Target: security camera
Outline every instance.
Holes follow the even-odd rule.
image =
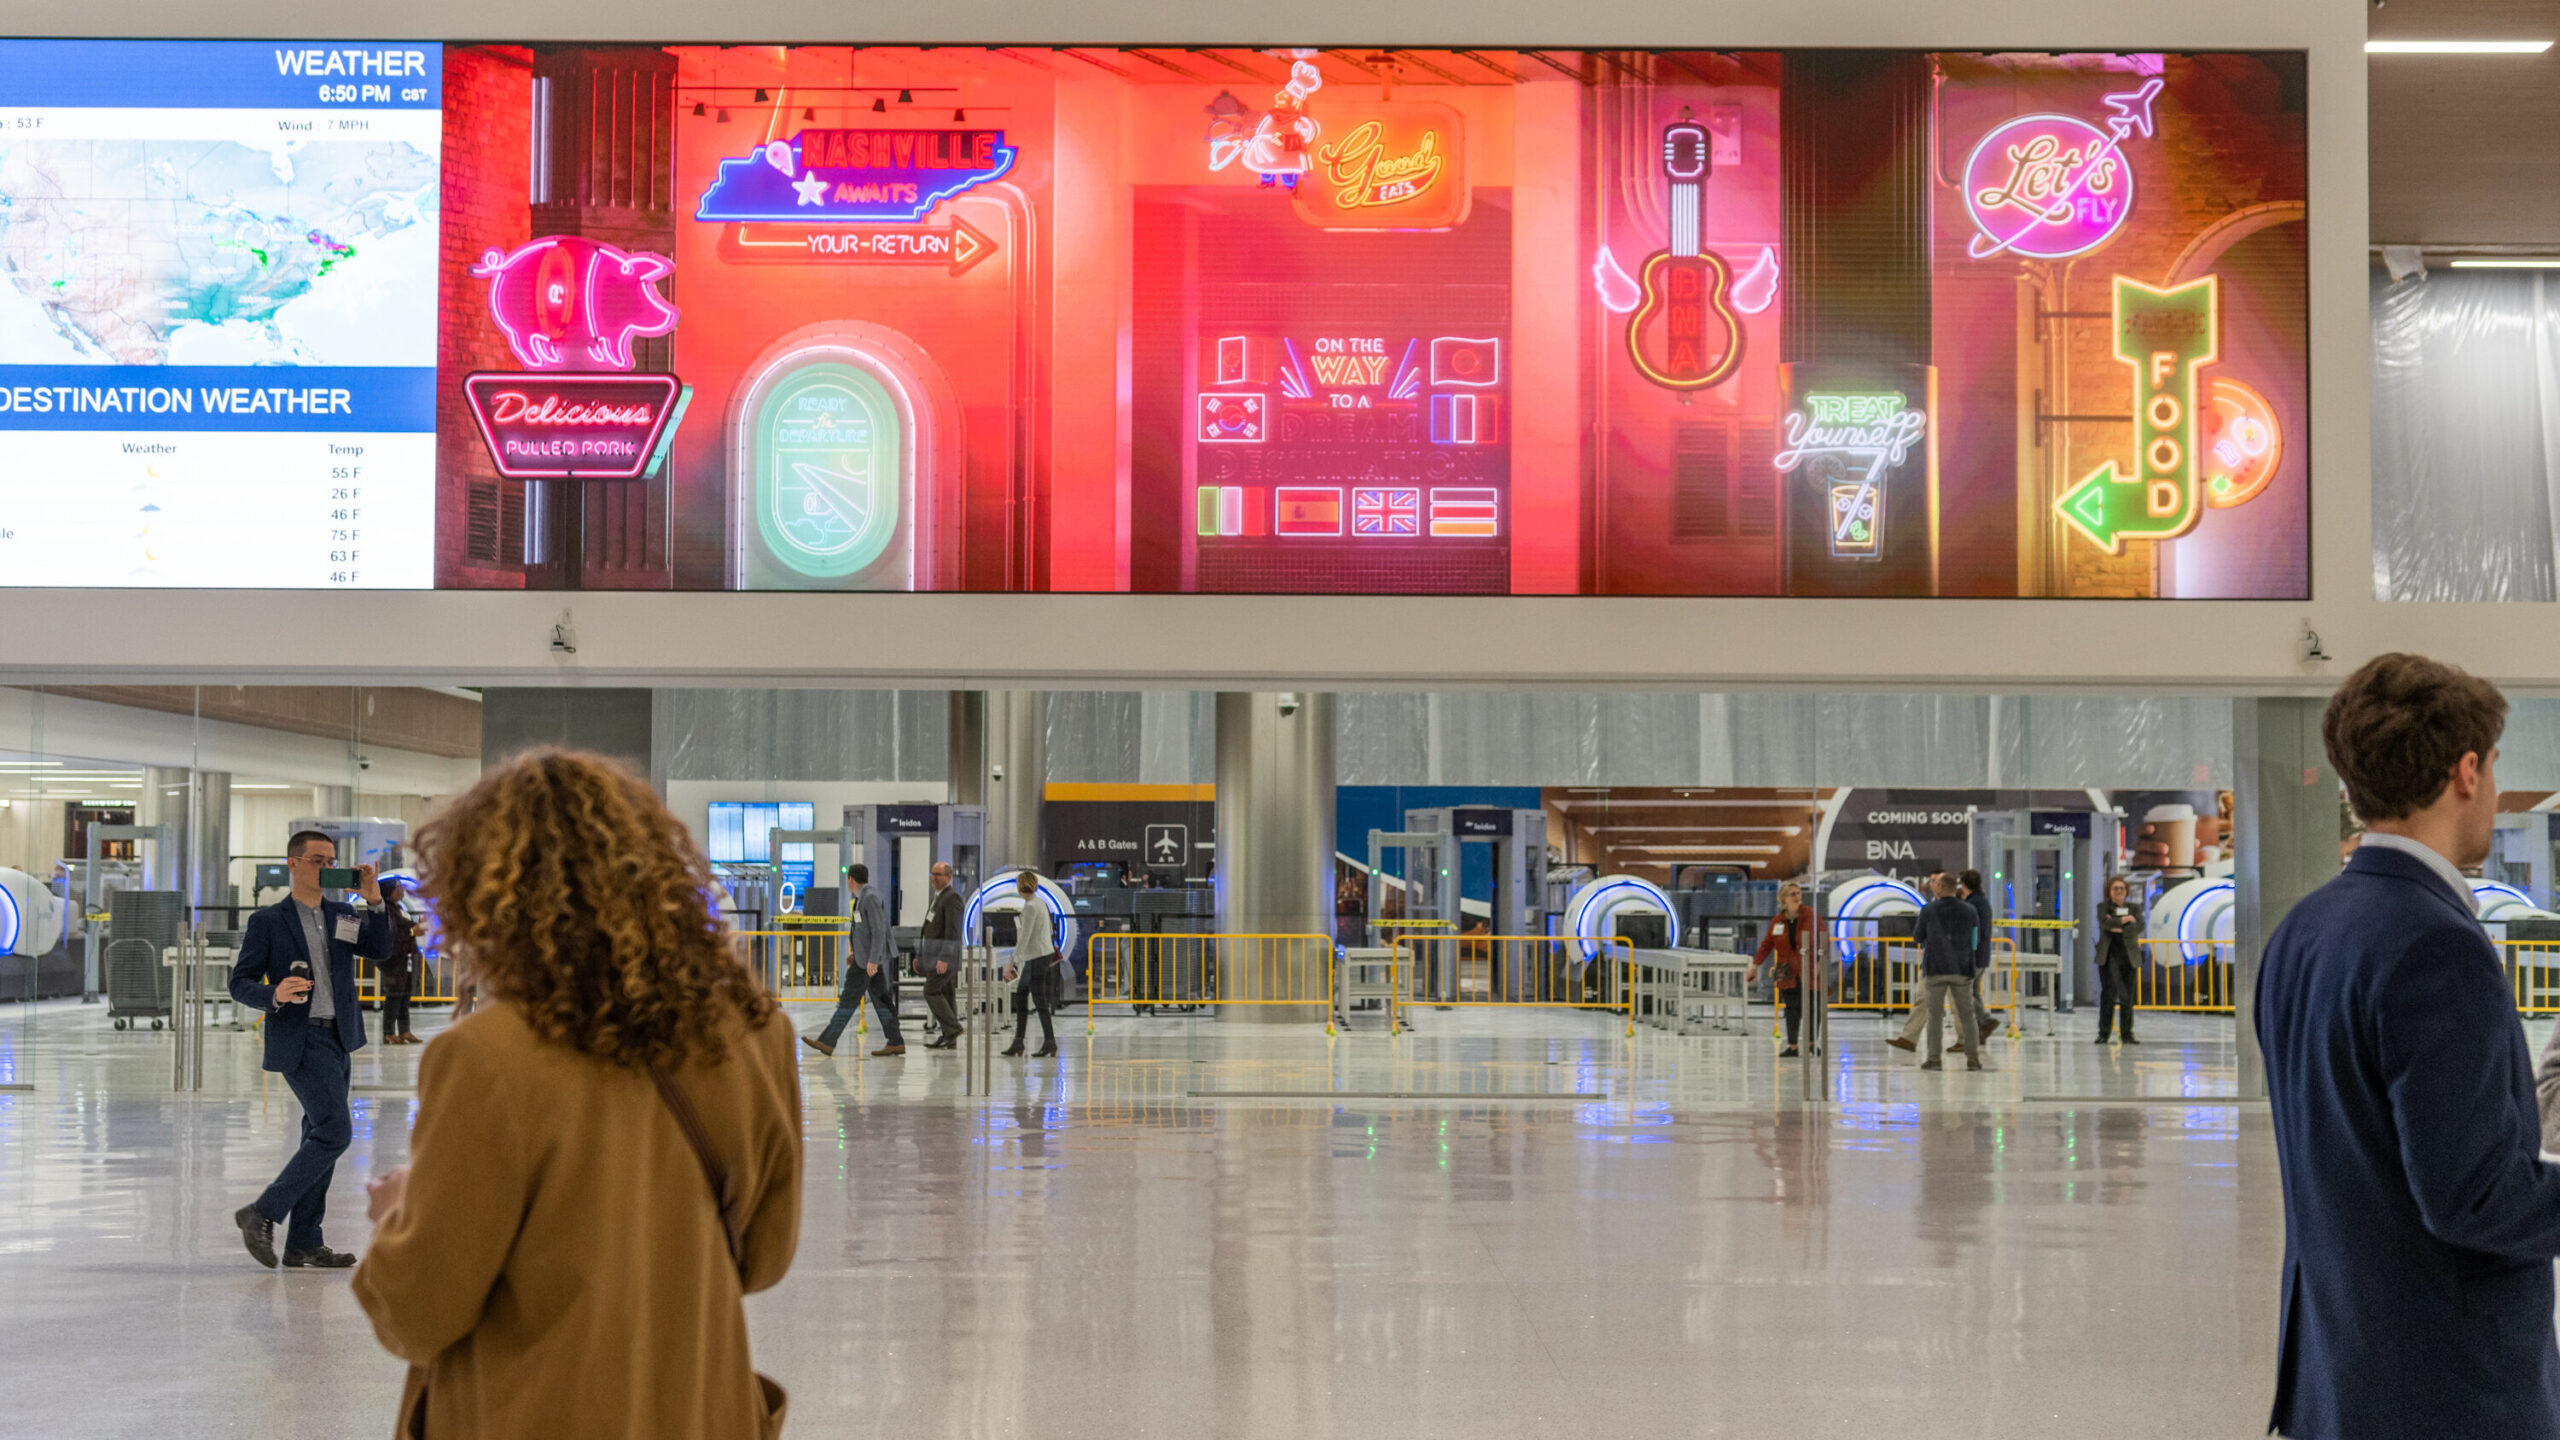
[[[1000,762],[990,766],[990,776],[992,781],[1000,783],[1004,780],[1004,768]]]
[[[371,762],[369,756],[359,755],[356,758],[356,764],[360,770],[369,770]]]
[[[1277,701],[1278,713],[1284,717],[1294,716],[1300,708],[1300,700],[1298,694],[1291,692],[1279,694]]]

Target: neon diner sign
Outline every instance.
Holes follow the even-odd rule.
[[[683,413],[687,391],[674,374],[632,374],[635,339],[672,332],[679,314],[655,288],[674,268],[664,255],[628,252],[584,236],[551,236],[509,250],[489,249],[470,274],[487,282],[489,312],[523,371],[472,373],[463,379],[463,396],[499,476],[512,479],[629,480],[649,475],[664,459],[666,441]]]

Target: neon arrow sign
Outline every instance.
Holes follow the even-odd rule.
[[[2199,490],[2198,371],[2218,356],[2218,279],[2210,276],[2165,290],[2117,275],[2113,293],[2114,354],[2135,371],[2136,460],[2133,475],[2119,475],[2113,460],[2103,462],[2057,499],[2054,508],[2064,521],[2111,554],[2121,554],[2124,540],[2170,540],[2192,531],[2204,509]]]
[[[2012,253],[2032,258],[2062,259],[2088,252],[2112,237],[2130,214],[2134,197],[2133,171],[2121,148],[2128,137],[2154,135],[2152,106],[2164,83],[2154,76],[2135,91],[2101,97],[2109,114],[2102,128],[2078,117],[2045,113],[2019,116],[1987,132],[1968,158],[1963,173],[1963,198],[1979,231],[1967,251],[1976,260]]]

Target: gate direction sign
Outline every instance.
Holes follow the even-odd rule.
[[[952,276],[963,275],[997,252],[998,242],[956,217],[946,224],[824,227],[740,224],[721,235],[722,260],[769,263],[893,265],[942,268]]]

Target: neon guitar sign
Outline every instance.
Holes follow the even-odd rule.
[[[1694,391],[1717,385],[1734,375],[1744,351],[1744,331],[1730,301],[1731,271],[1724,258],[1703,246],[1706,182],[1713,168],[1709,132],[1683,107],[1679,119],[1664,129],[1663,164],[1669,191],[1670,244],[1646,259],[1638,277],[1643,299],[1629,319],[1626,335],[1628,353],[1637,370],[1653,383],[1675,390]]]

